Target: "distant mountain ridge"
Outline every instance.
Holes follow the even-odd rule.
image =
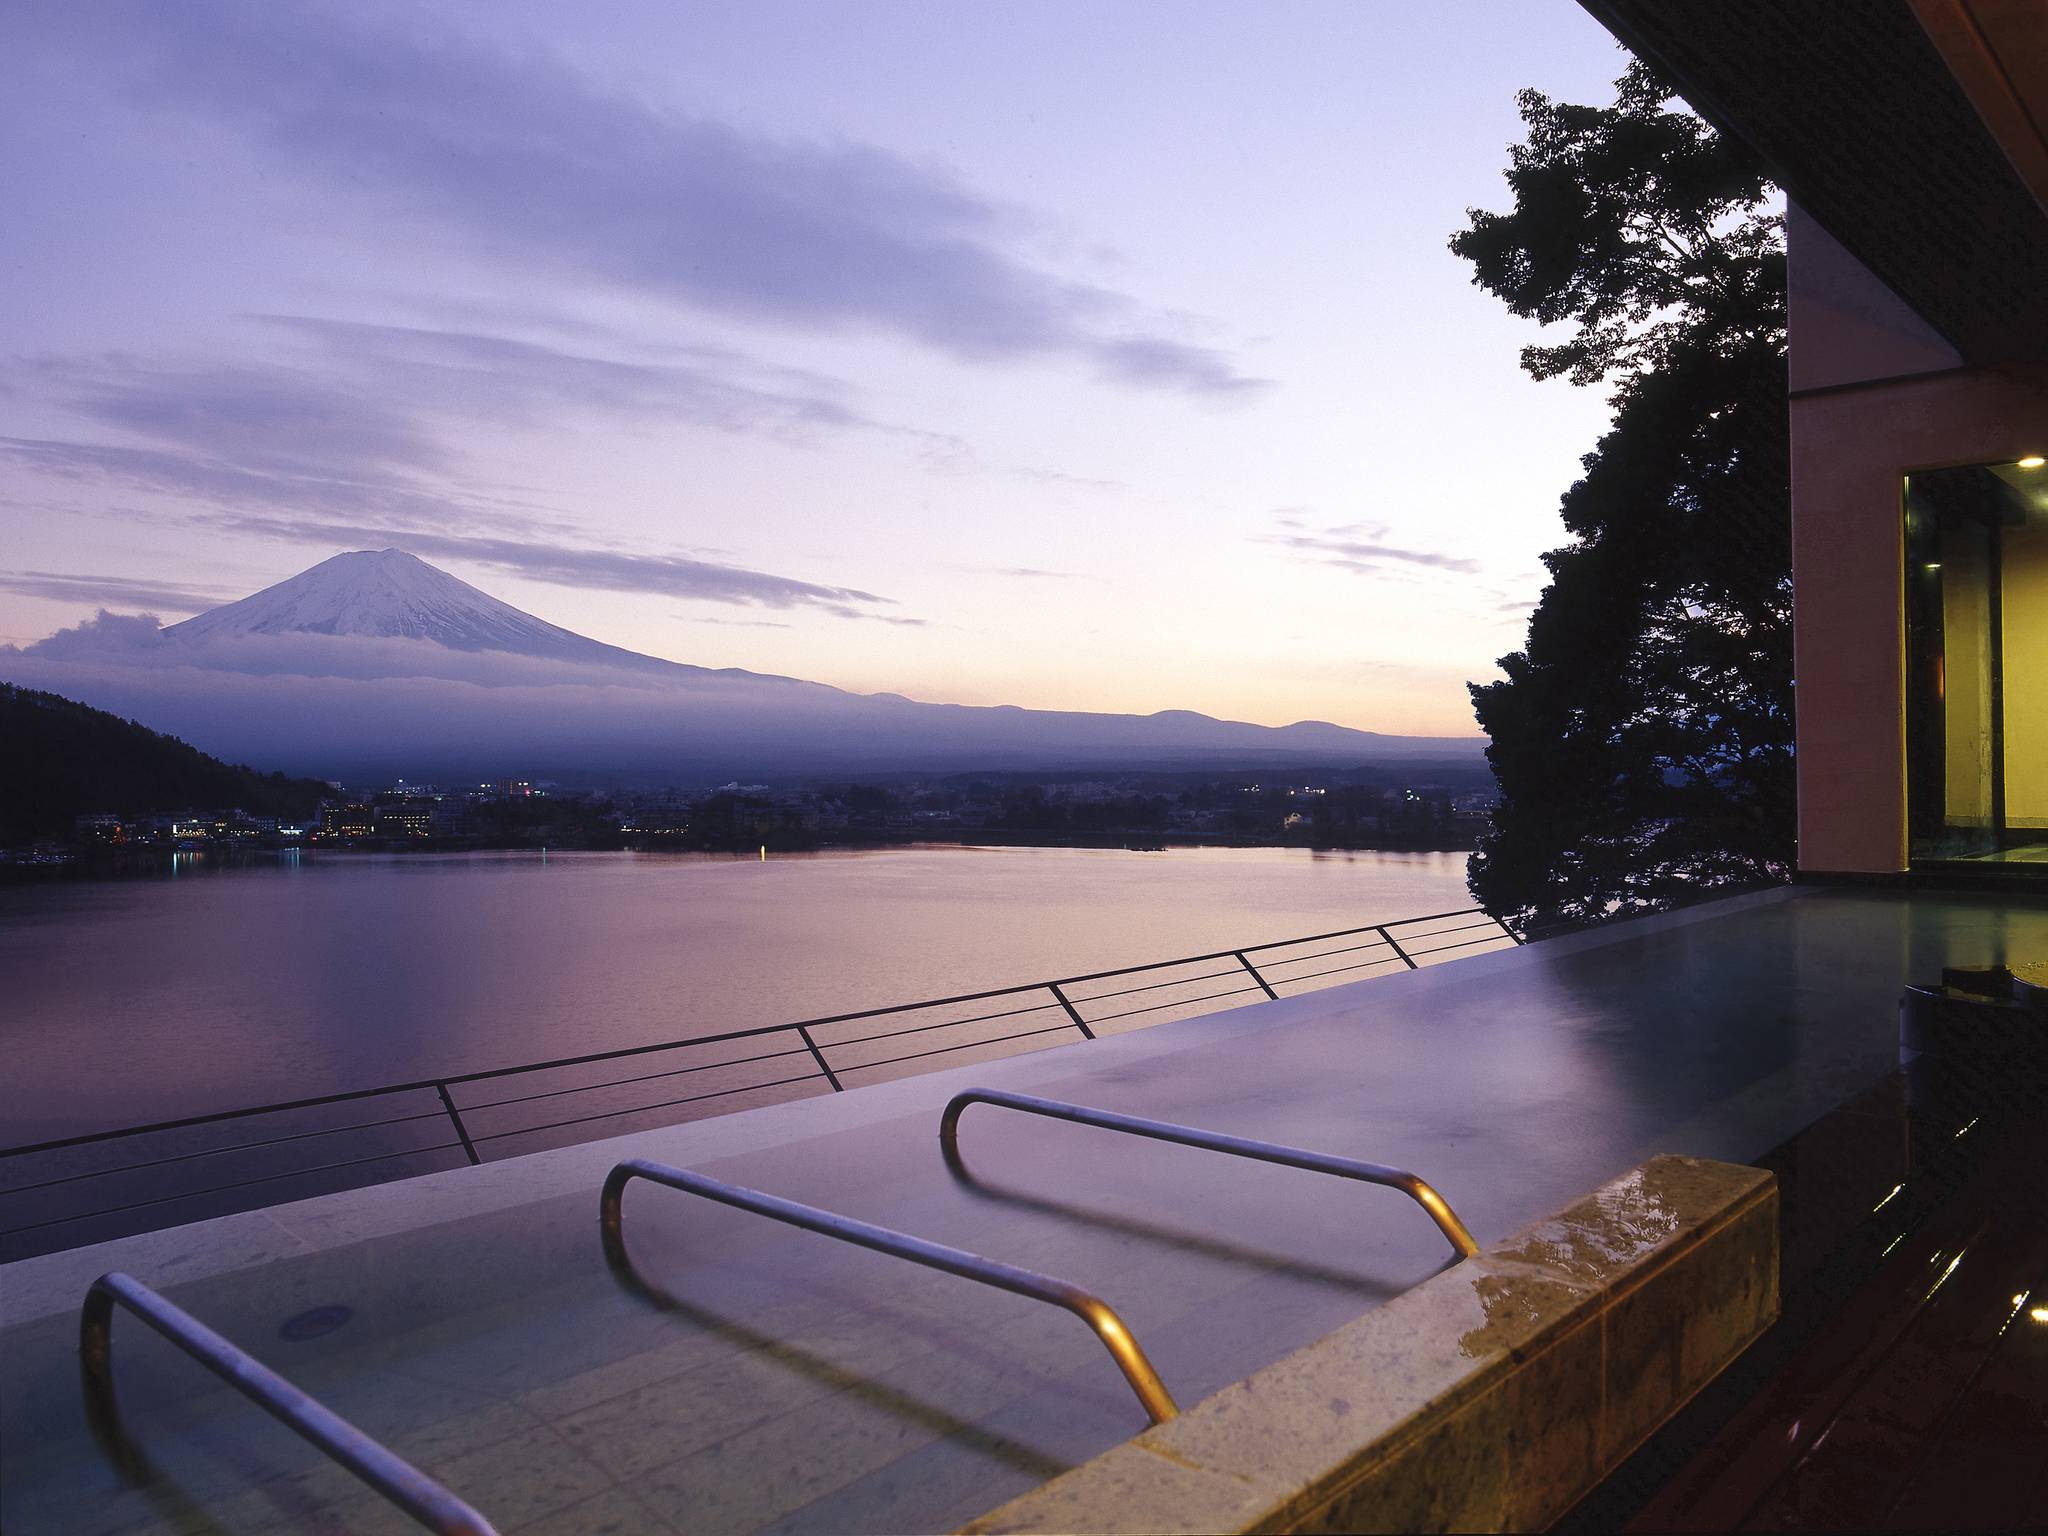
[[[1430,760],[1475,767],[1485,746],[1481,739],[1396,737],[1309,720],[1275,728],[1179,710],[1137,715],[924,703],[895,694],[866,695],[796,678],[668,661],[597,641],[524,612],[400,549],[342,553],[248,597],[161,629],[144,620],[105,615],[20,651],[0,647],[0,673],[173,730],[224,757],[273,762],[324,777],[396,775],[437,778],[543,772],[567,781],[672,783],[714,774],[717,778],[1026,769],[1349,767]]]

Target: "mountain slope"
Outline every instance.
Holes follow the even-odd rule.
[[[221,762],[177,739],[60,696],[0,683],[0,845],[69,836],[77,816],[102,812],[132,815],[158,810],[242,808],[255,814],[307,816],[329,788],[318,781],[291,779]]]
[[[340,553],[287,580],[164,629],[164,640],[175,645],[246,636],[304,634],[423,640],[460,652],[490,651],[577,663],[644,669],[680,666],[594,640],[527,614],[400,549]]]

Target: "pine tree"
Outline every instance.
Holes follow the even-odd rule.
[[[1703,891],[1788,877],[1793,861],[1791,605],[1785,359],[1785,260],[1774,191],[1755,157],[1674,103],[1671,90],[1639,63],[1621,77],[1613,107],[1564,105],[1532,90],[1517,98],[1528,138],[1511,150],[1512,212],[1471,211],[1450,246],[1515,314],[1575,328],[1565,341],[1524,348],[1521,365],[1536,378],[1608,387],[1615,417],[1560,507],[1571,541],[1543,557],[1550,574],[1521,651],[1500,659],[1506,680],[1470,687],[1502,799],[1471,868],[1474,896],[1491,910],[1536,930],[1669,906]]]

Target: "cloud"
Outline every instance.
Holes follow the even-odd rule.
[[[422,556],[465,560],[540,582],[572,588],[655,594],[718,603],[818,609],[838,617],[909,624],[921,621],[867,611],[895,600],[859,588],[824,584],[682,555],[645,554],[506,535],[476,527],[494,521],[536,526],[426,490],[391,484],[366,484],[301,474],[267,474],[180,453],[58,441],[0,438],[0,454],[61,477],[119,483],[196,499],[223,510],[186,516],[187,521],[222,530],[332,547],[403,547]],[[452,523],[473,531],[442,532]]]
[[[680,419],[735,430],[881,429],[950,447],[956,440],[878,424],[829,397],[830,380],[786,370],[765,370],[731,351],[671,348],[661,363],[625,361],[477,334],[274,315],[266,325],[316,348],[323,364],[318,376],[291,365],[174,366],[119,356],[79,359],[39,358],[26,366],[69,407],[95,424],[148,440],[147,445],[0,437],[0,456],[61,480],[142,489],[210,510],[180,512],[179,518],[215,529],[333,547],[404,547],[429,558],[458,558],[552,585],[781,608],[811,607],[842,618],[917,624],[916,618],[875,612],[894,600],[858,587],[812,582],[717,560],[593,547],[575,526],[536,509],[451,485],[436,420],[481,418],[525,429],[558,422],[577,409],[671,424]],[[733,377],[750,371],[786,388]],[[162,606],[195,609],[213,605],[166,600]]]
[[[907,339],[954,359],[982,362],[1068,357],[1119,383],[1219,398],[1241,397],[1262,387],[1217,350],[1180,341],[1129,295],[1063,276],[1018,254],[1029,222],[936,166],[855,141],[777,139],[610,91],[549,56],[493,48],[402,9],[377,26],[341,7],[114,0],[84,8],[61,4],[11,6],[16,47],[45,42],[107,70],[125,61],[135,99],[236,131],[281,161],[373,204],[386,225],[437,228],[483,260],[714,312],[804,328],[879,332]]]
[[[0,655],[32,655],[55,661],[83,659],[131,662],[145,660],[161,646],[161,623],[155,614],[121,615],[101,609],[90,619],[56,633],[24,649],[0,646]]]
[[[179,586],[143,580],[36,571],[0,572],[0,590],[53,601],[140,606],[192,614],[244,594],[225,588]]]
[[[819,373],[767,364],[730,348],[678,345],[649,348],[612,337],[613,350],[638,350],[640,357],[622,357],[471,330],[392,325],[305,315],[245,316],[287,347],[288,360],[176,363],[116,353],[97,357],[36,357],[22,365],[41,393],[94,423],[275,473],[345,468],[392,473],[446,472],[456,461],[442,430],[450,424],[553,430],[593,417],[670,429],[680,425],[803,441],[829,432],[874,432],[908,439],[927,452],[966,453],[959,438],[878,420],[850,404],[851,385]]]
[[[1384,542],[1389,532],[1383,525],[1357,523],[1313,529],[1296,516],[1280,515],[1275,522],[1284,531],[1260,536],[1260,541],[1293,550],[1306,561],[1356,573],[1381,576],[1423,569],[1465,575],[1478,574],[1483,568],[1481,561],[1436,551],[1408,548]]]
[[[347,379],[317,378],[301,370],[277,366],[167,366],[117,356],[94,360],[36,359],[29,368],[56,402],[93,422],[162,443],[201,448],[253,469],[291,472],[313,466],[344,466],[370,471],[442,469],[449,457],[412,411],[395,407],[390,394],[374,395],[350,387]]]

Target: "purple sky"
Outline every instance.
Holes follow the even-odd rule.
[[[1598,394],[1524,379],[1515,352],[1536,333],[1474,287],[1444,244],[1469,205],[1500,206],[1518,87],[1600,101],[1625,58],[1571,0],[1401,6],[1388,3],[646,3],[244,4],[13,0],[0,11],[0,177],[11,206],[0,226],[0,643],[28,644],[103,607],[175,618],[269,584],[341,549],[399,545],[550,621],[660,656],[948,701],[1142,711],[1178,707],[1275,724],[1308,717],[1397,733],[1470,734],[1464,685],[1517,645],[1562,492],[1607,416]]]

